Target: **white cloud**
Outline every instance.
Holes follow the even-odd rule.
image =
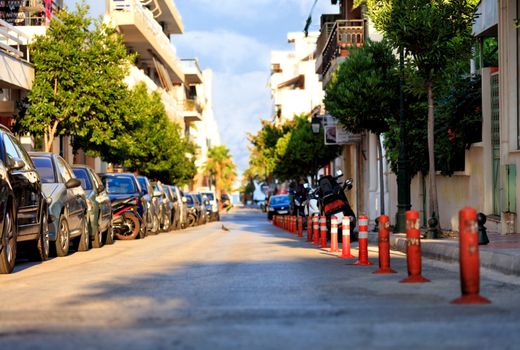
[[[184,52],[192,52],[203,61],[212,61],[212,69],[226,72],[250,70],[264,68],[267,72],[269,68],[269,60],[270,48],[266,45],[253,38],[234,32],[219,29],[211,32],[205,31],[195,31],[187,32],[182,36],[173,38],[173,42],[178,48],[178,52],[185,56]]]
[[[214,77],[213,95],[214,97],[214,109],[221,136],[222,143],[228,146],[239,169],[239,176],[248,166],[249,153],[248,148],[247,133],[254,133],[260,129],[260,119],[265,119],[270,117],[271,110],[270,93],[266,86],[269,75],[269,72],[259,70],[241,74],[221,72],[215,72]]]

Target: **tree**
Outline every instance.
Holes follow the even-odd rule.
[[[233,190],[233,186],[236,179],[236,166],[233,161],[228,148],[224,145],[218,145],[210,148],[208,152],[208,158],[204,166],[205,171],[209,173],[215,177],[215,192],[218,198],[220,198],[223,192],[230,192]]]
[[[384,188],[383,159],[381,141],[381,134],[389,130],[389,124],[397,120],[399,103],[399,84],[397,68],[397,61],[392,51],[389,41],[375,42],[368,40],[363,48],[352,51],[350,55],[341,65],[326,88],[325,105],[327,110],[342,123],[348,131],[356,133],[367,131],[377,134],[380,170],[381,206],[381,213],[384,214]]]
[[[433,89],[434,81],[448,64],[450,60],[469,56],[471,52],[471,29],[476,7],[476,0],[367,0],[369,13],[377,29],[383,32],[392,41],[395,46],[406,49],[412,56],[418,75],[422,78],[427,95],[428,107],[428,121],[427,125],[428,135],[429,187],[430,216],[439,215],[435,176],[434,127],[435,123],[434,114],[434,94]]]
[[[82,148],[95,153],[106,147],[114,136],[122,130],[120,101],[124,100],[128,94],[126,85],[123,80],[127,73],[129,64],[134,59],[127,52],[120,35],[115,30],[103,25],[99,19],[93,23],[91,19],[87,18],[88,6],[78,5],[75,12],[60,11],[57,15],[58,20],[52,21],[45,35],[38,36],[30,48],[35,71],[35,78],[32,89],[28,95],[28,109],[22,113],[17,121],[17,130],[43,136],[45,150],[50,152],[55,135],[73,135],[75,150]]]
[[[117,135],[112,141],[111,146],[101,151],[101,157],[106,161],[122,165],[131,171],[135,171],[154,179],[167,183],[175,183],[180,185],[188,183],[196,174],[195,159],[195,146],[183,137],[179,126],[168,119],[160,95],[156,92],[148,93],[145,83],[140,83],[130,90],[123,109],[124,110],[122,122],[126,127],[125,132]]]

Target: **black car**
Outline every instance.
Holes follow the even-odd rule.
[[[85,192],[81,186],[81,181],[75,177],[70,166],[63,158],[56,154],[43,152],[31,152],[30,155],[41,178],[42,184],[42,190],[45,195],[52,200],[48,208],[49,216],[49,236],[51,241],[55,243],[50,246],[58,257],[62,257],[68,254],[71,241],[77,251],[86,251],[90,249],[90,238],[87,225],[87,205]]]
[[[146,225],[148,226],[148,231],[153,234],[157,234],[160,229],[160,211],[159,202],[158,198],[154,197],[154,191],[152,186],[149,180],[146,176],[137,176],[138,181],[141,187],[142,196],[148,208],[147,212],[148,212]]]
[[[1,214],[3,214],[1,226],[2,232],[0,243],[0,273],[10,273],[14,268],[18,245],[25,245],[33,259],[43,261],[47,259],[49,253],[48,208],[48,201],[42,191],[40,177],[30,157],[23,147],[10,131],[5,126],[0,126],[0,160],[3,164],[2,175]]]

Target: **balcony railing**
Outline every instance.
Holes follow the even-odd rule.
[[[0,20],[0,50],[11,55],[28,62],[29,60],[29,54],[28,50],[27,45],[29,38],[25,34],[9,24],[6,21]]]
[[[365,30],[364,25],[364,20],[360,19],[358,20],[339,20],[333,23],[324,23],[317,45],[317,53],[316,72],[323,77],[327,74],[336,58],[340,56],[347,56],[349,48],[363,46],[365,40],[364,35]]]
[[[6,6],[9,5],[6,11],[0,11],[0,18],[2,18],[11,25],[20,26],[39,26],[48,25],[52,15],[62,8],[63,1],[57,1],[53,0],[51,3],[50,12],[46,12],[45,6],[43,0],[25,0],[19,1],[0,1],[0,3],[6,3]]]

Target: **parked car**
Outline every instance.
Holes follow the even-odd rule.
[[[283,194],[281,195],[274,195],[270,198],[268,208],[268,219],[271,220],[274,215],[288,215],[292,210],[291,199],[288,194]]]
[[[219,221],[220,219],[219,207],[218,200],[214,191],[203,191],[202,194],[206,196],[211,206],[210,215],[210,221]]]
[[[169,191],[170,195],[170,199],[172,200],[173,206],[172,228],[177,230],[181,228],[181,212],[183,208],[182,198],[181,200],[180,195],[176,190],[175,187],[176,186],[168,185],[163,186]]]
[[[141,189],[135,175],[131,173],[102,173],[98,175],[101,179],[110,199],[112,207],[112,213],[115,236],[119,239],[127,240],[145,237],[145,232],[142,228],[144,219],[143,221],[142,213],[146,213],[145,210],[146,203],[142,197]]]
[[[75,177],[71,168],[67,162],[60,156],[52,153],[38,152],[31,152],[30,155],[41,178],[43,193],[53,200],[48,208],[49,214],[49,235],[52,249],[58,257],[62,257],[68,254],[71,241],[77,251],[87,251],[90,247],[90,238],[87,226],[87,205],[85,191],[82,189],[80,180]]]
[[[49,254],[48,209],[48,200],[42,192],[41,180],[33,162],[23,147],[10,131],[5,126],[0,126],[0,216],[0,273],[11,273],[14,268],[17,254],[18,246],[26,248],[31,258],[38,261],[46,261]]]
[[[148,226],[148,231],[153,234],[157,234],[160,229],[160,207],[158,198],[154,197],[154,191],[152,186],[149,180],[146,176],[137,176],[137,178],[141,187],[142,194],[148,208],[147,212],[148,212],[146,225]]]
[[[174,186],[174,187],[178,193],[180,200],[179,205],[180,203],[180,222],[181,228],[186,228],[188,225],[188,211],[187,200],[184,194],[184,192],[179,189],[178,186]]]
[[[225,193],[222,193],[221,196],[222,208],[226,209],[230,207],[231,207],[231,201],[229,195]]]
[[[192,227],[199,224],[200,211],[200,207],[197,203],[195,198],[194,195],[190,194],[191,193],[186,193],[183,198],[186,198],[187,210],[187,225],[188,227]]]
[[[201,194],[197,192],[196,193],[192,193],[195,199],[197,204],[199,207],[199,224],[204,224],[208,222],[209,218],[206,207],[206,204],[203,199],[202,194]]]
[[[87,204],[87,225],[93,248],[99,248],[104,244],[113,244],[114,240],[114,236],[112,228],[112,211],[110,199],[103,185],[101,180],[95,172],[89,167],[85,165],[73,165],[72,169],[76,177],[81,181],[81,185],[85,192]]]
[[[169,195],[161,182],[156,182],[154,185],[154,197],[158,198],[160,203],[161,209],[160,223],[160,227],[162,231],[169,231],[172,221],[173,208],[173,204],[170,199]]]

